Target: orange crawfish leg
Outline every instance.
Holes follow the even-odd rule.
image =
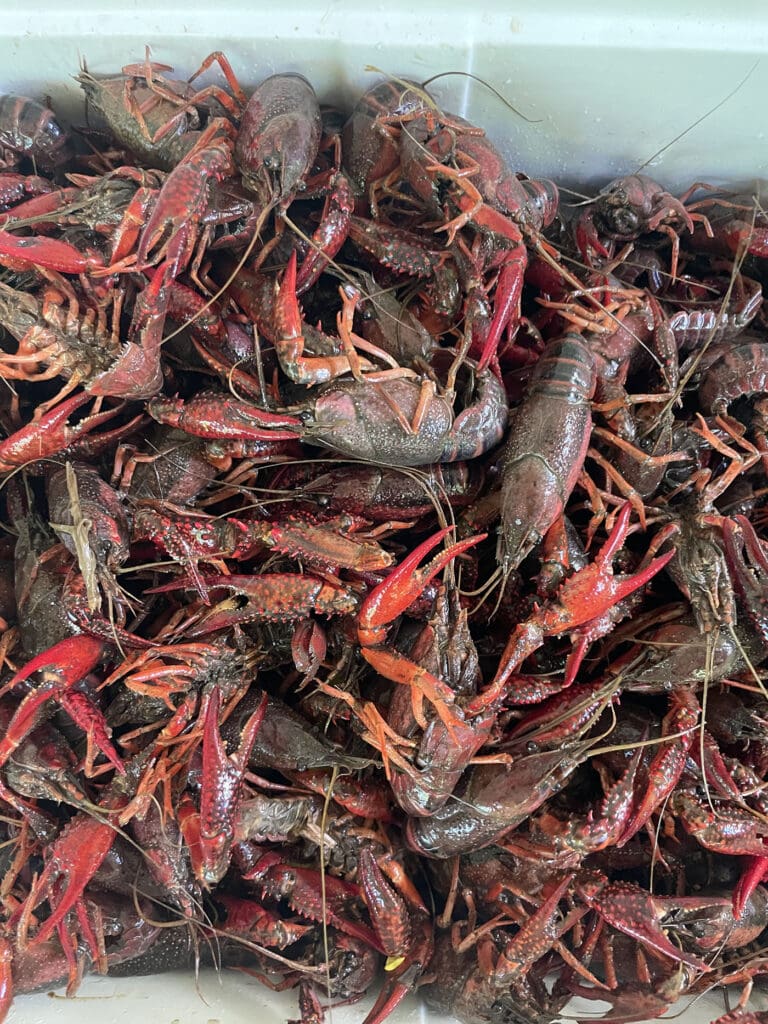
[[[390,681],[408,684],[415,688],[434,705],[436,712],[449,730],[453,728],[455,721],[447,708],[447,702],[453,703],[455,696],[448,686],[403,655],[385,649],[386,629],[423,591],[430,581],[456,557],[485,538],[485,533],[451,545],[436,556],[422,569],[417,568],[421,559],[446,537],[451,528],[446,528],[420,545],[381,583],[373,589],[363,603],[358,620],[358,637],[363,658]],[[420,713],[421,701],[420,695],[414,703],[414,712],[424,721]]]
[[[685,460],[690,457],[681,451],[655,455],[646,452],[620,436],[604,428],[593,426],[592,431],[594,435],[619,448],[640,462],[646,465],[658,466]],[[638,397],[649,397],[656,401],[662,396],[635,396]],[[613,406],[617,403],[608,403]],[[607,409],[603,405],[602,409]]]
[[[588,447],[587,456],[599,465],[616,486],[621,494],[629,501],[638,516],[642,529],[646,529],[645,507],[642,498],[638,492],[610,462],[598,451],[592,447]]]
[[[304,356],[305,340],[303,336],[301,314],[296,293],[297,263],[295,249],[291,254],[280,284],[274,311],[275,350],[284,372],[297,383],[313,384],[320,383],[350,372],[359,379],[363,368],[375,368],[367,361],[361,360],[354,348],[350,333],[344,355]],[[356,299],[348,299],[342,288],[342,296],[345,302],[351,302],[352,311],[349,315],[350,327]],[[342,318],[340,313],[339,322],[343,327]]]
[[[337,315],[337,332],[344,348],[350,371],[355,379],[376,383],[397,378],[416,377],[416,372],[411,369],[398,366],[393,358],[383,351],[365,341],[353,332],[353,316],[359,297],[359,292],[339,287],[342,303],[342,309]],[[392,368],[385,370],[377,370],[364,373],[363,362],[358,354],[356,345],[390,363]]]
[[[127,110],[137,120],[145,137],[153,143],[158,142],[173,129],[178,117],[196,106],[202,106],[212,99],[216,101],[231,115],[238,117],[247,103],[247,98],[240,85],[227,58],[220,50],[208,55],[194,74],[187,81],[188,85],[217,62],[235,96],[234,100],[224,89],[214,84],[207,86],[188,96],[181,95],[168,86],[162,76],[155,77],[155,72],[172,71],[172,66],[150,62],[148,49],[143,63],[124,66],[123,72],[133,78],[144,79],[144,84],[157,98],[165,100],[177,108],[175,113],[151,135],[144,119],[144,114],[154,105],[151,97],[142,104],[137,103],[134,93],[137,85],[129,79],[126,83],[124,95]]]
[[[395,744],[416,749],[416,743],[401,736],[392,729],[383,718],[375,705],[371,702],[358,701],[350,694],[321,681],[317,687],[323,692],[340,700],[349,705],[358,719],[367,730],[361,737],[381,754],[386,779],[391,780],[391,762],[408,774],[413,774],[413,766],[396,751]]]
[[[727,417],[716,415],[715,421],[733,440],[737,444],[745,450],[746,455],[741,454],[723,441],[709,427],[701,414],[697,412],[698,426],[691,429],[703,438],[717,451],[730,460],[730,465],[724,473],[714,481],[707,483],[703,488],[704,501],[709,504],[726,491],[737,478],[753,466],[760,458],[760,451],[742,436],[744,427]]]
[[[212,51],[202,62],[200,66],[188,80],[189,84],[211,67],[214,63],[218,65],[233,93],[236,101],[240,108],[244,108],[248,102],[248,98],[242,89],[229,61],[222,51]],[[199,102],[199,97],[206,94],[217,98],[225,108],[239,114],[241,110],[228,108],[226,102],[220,98],[218,93],[223,91],[219,89],[217,93],[208,92],[212,87],[206,89],[195,95],[190,102]],[[231,101],[231,97],[224,93],[227,100]]]
[[[472,205],[450,221],[440,226],[437,230],[448,232],[447,244],[451,246],[458,231],[466,225],[480,210],[485,205],[482,195],[476,187],[468,178],[480,170],[480,165],[472,158],[462,153],[466,164],[460,168],[453,168],[439,163],[426,165],[425,170],[430,172],[437,173],[456,181],[459,187],[466,195]]]
[[[378,648],[370,657],[364,655],[380,674],[391,681],[411,687],[412,712],[420,728],[426,730],[428,724],[424,716],[423,705],[424,699],[429,701],[451,735],[455,738],[455,719],[446,706],[455,703],[455,694],[451,688],[430,672],[396,652]]]

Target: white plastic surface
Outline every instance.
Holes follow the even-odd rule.
[[[220,976],[208,969],[196,980],[192,974],[177,973],[130,979],[88,978],[73,999],[44,993],[18,998],[7,1019],[7,1024],[281,1024],[298,1016],[296,992],[272,993],[258,982],[235,971],[224,971]],[[708,1024],[726,1011],[722,994],[718,992],[701,997],[679,1016],[679,1006],[671,1011],[677,1024]],[[415,998],[409,998],[401,1004],[389,1019],[389,1024],[454,1024],[447,1018],[430,1012]],[[328,1010],[325,1024],[360,1024],[374,1000],[369,998],[354,1005]],[[568,1009],[569,1016],[587,1020],[591,1014],[608,1010],[607,1005],[574,1000]],[[749,1004],[756,1009],[768,1009],[768,998],[757,992]]]
[[[45,3],[17,0],[0,4],[0,91],[52,96],[57,110],[83,122],[82,94],[72,79],[82,58],[94,74],[117,73],[123,64],[142,59],[148,43],[154,59],[174,66],[180,75],[190,74],[209,51],[224,49],[246,88],[278,70],[302,71],[325,100],[347,105],[377,78],[365,65],[421,80],[444,71],[469,71],[491,84],[536,125],[525,123],[478,83],[466,77],[445,78],[429,87],[445,109],[460,113],[486,128],[516,170],[552,177],[560,183],[597,187],[650,161],[646,170],[669,188],[683,188],[695,180],[752,187],[768,178],[768,5],[751,0],[650,0],[624,6],[599,0],[418,0],[357,1],[225,0],[61,0]],[[7,1024],[277,1024],[297,1015],[295,992],[277,996],[237,972],[204,972],[198,985],[192,975],[163,975],[145,979],[87,979],[74,1000],[42,994],[17,999]],[[720,996],[702,999],[677,1020],[681,1024],[706,1024],[724,1011]],[[412,999],[391,1018],[392,1024],[441,1024]],[[358,1024],[371,1001],[328,1013],[330,1024]]]

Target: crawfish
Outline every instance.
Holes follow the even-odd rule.
[[[297,497],[311,499],[320,507],[332,511],[343,511],[376,522],[413,521],[430,514],[435,509],[435,502],[447,501],[455,508],[469,504],[480,487],[480,475],[475,472],[475,463],[453,462],[423,467],[417,477],[398,469],[389,469],[377,466],[330,466],[327,471],[313,478],[297,492]],[[279,475],[274,482],[275,487],[281,479]]]
[[[166,65],[151,64],[148,58],[143,64],[126,66],[122,75],[110,78],[95,78],[83,66],[77,79],[89,102],[105,120],[114,138],[150,166],[171,171],[185,158],[200,138],[201,119],[198,109],[214,103],[216,111],[222,110],[236,117],[247,101],[224,55],[216,51],[209,55],[187,82],[169,79],[158,72],[174,70]],[[219,64],[234,94],[235,99],[217,85],[196,91],[190,83],[215,62]]]
[[[53,171],[69,162],[73,156],[72,142],[68,133],[61,128],[53,111],[30,98],[11,94],[0,95],[0,145],[5,165],[14,164],[18,158],[28,158],[47,171]]]
[[[576,222],[575,233],[577,245],[584,259],[591,265],[592,252],[606,259],[610,258],[610,251],[602,241],[633,241],[645,233],[662,232],[673,240],[671,275],[676,278],[679,246],[679,225],[693,233],[695,220],[703,223],[711,234],[707,219],[701,214],[691,212],[685,205],[690,192],[678,200],[651,178],[641,173],[615,179],[602,189],[592,204],[588,205]]]
[[[491,714],[480,715],[471,720],[460,713],[461,698],[474,695],[480,682],[480,673],[476,650],[467,625],[466,611],[460,609],[456,590],[442,588],[438,595],[435,613],[428,625],[417,637],[410,651],[410,658],[418,665],[449,684],[458,698],[457,714],[450,730],[440,717],[433,716],[421,738],[413,758],[413,768],[409,770],[393,767],[391,783],[393,793],[399,805],[411,816],[429,816],[445,804],[470,760],[489,737],[496,716]],[[392,694],[387,722],[401,737],[414,738],[418,724],[413,714],[410,696],[406,688],[399,686]]]
[[[437,394],[433,383],[426,380],[420,382],[407,378],[391,380],[386,386],[342,379],[330,383],[300,412],[306,438],[350,457],[402,466],[417,466],[476,458],[501,440],[507,422],[507,404],[503,390],[495,377],[488,370],[477,372],[475,383],[475,398],[456,414],[447,399]]]
[[[300,74],[280,74],[272,76],[261,83],[252,94],[244,111],[235,147],[235,158],[243,178],[244,185],[255,193],[263,205],[276,206],[285,211],[297,191],[304,187],[304,179],[318,151],[322,128],[319,106],[312,85]]]
[[[343,129],[342,144],[344,166],[357,195],[362,199],[370,197],[377,184],[398,166],[399,159],[397,146],[388,128],[388,123],[423,112],[425,105],[418,84],[406,81],[398,82],[387,79],[370,88],[356,103]]]
[[[62,375],[68,381],[56,397],[63,398],[80,384],[89,382],[112,365],[121,352],[120,317],[123,295],[112,290],[97,308],[84,302],[69,282],[60,277],[58,282],[45,284],[39,296],[20,291],[0,282],[0,323],[19,344],[16,353],[0,353],[0,368],[5,378],[32,381],[44,381]]]
[[[595,389],[594,359],[580,334],[571,333],[549,343],[537,364],[524,401],[513,413],[509,438],[503,454],[501,501],[501,559],[505,574],[515,569],[562,513],[568,498],[578,478],[589,444],[591,425],[590,401]]]
[[[547,799],[565,786],[570,776],[586,757],[587,746],[571,750],[532,754],[521,758],[513,765],[482,765],[469,768],[464,776],[466,783],[458,793],[460,800],[448,802],[430,817],[410,819],[406,827],[407,842],[414,851],[430,857],[444,858],[482,848],[496,842],[522,822]]]

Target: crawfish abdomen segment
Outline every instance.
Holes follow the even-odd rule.
[[[725,351],[706,373],[699,387],[699,398],[705,412],[719,414],[726,412],[728,405],[737,398],[768,392],[768,345],[754,338]]]

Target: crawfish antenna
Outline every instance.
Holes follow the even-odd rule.
[[[634,173],[638,173],[649,165],[657,158],[724,105],[741,90],[759,65],[761,61],[757,60],[731,92],[672,139],[658,150],[636,169]]]
[[[527,123],[532,124],[537,124],[542,123],[543,119],[536,119],[530,118],[525,115],[519,110],[498,90],[487,81],[479,76],[467,71],[446,71],[434,75],[421,83],[422,88],[426,88],[431,83],[441,78],[451,76],[462,76],[473,80],[479,83],[494,95],[510,110]]]

